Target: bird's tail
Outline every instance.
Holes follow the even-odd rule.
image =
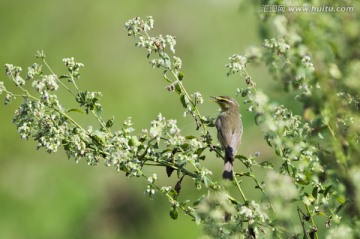
[[[229,162],[225,162],[224,166],[224,170],[222,176],[223,179],[225,179],[233,181],[233,166],[232,162],[228,161]]]
[[[225,150],[225,155],[224,170],[222,176],[223,179],[225,179],[233,181],[233,168],[234,156],[232,148],[229,147],[229,149]]]

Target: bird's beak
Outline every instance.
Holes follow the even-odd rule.
[[[217,97],[210,96],[212,99],[209,101],[213,102],[217,102]]]

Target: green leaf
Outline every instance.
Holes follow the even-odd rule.
[[[267,161],[262,161],[264,162],[260,162],[259,165],[260,167],[269,169],[273,169],[273,164]]]
[[[106,126],[107,128],[111,128],[113,126],[114,122],[114,116],[106,122]]]
[[[170,58],[167,53],[166,53],[162,51],[162,52],[159,53],[160,57],[164,60],[164,68],[171,69],[171,62]]]
[[[312,205],[315,201],[315,198],[311,195],[307,193],[304,193],[303,197],[302,198],[303,203],[308,206]]]
[[[188,205],[191,201],[190,200],[186,200],[184,201],[179,203],[180,205],[184,207]]]
[[[72,78],[68,75],[61,75],[60,74],[59,79],[67,79]]]
[[[176,184],[174,188],[175,192],[177,193],[176,196],[177,197],[180,193],[182,187],[181,182],[182,184],[182,178],[180,178],[180,179]],[[175,197],[174,199],[176,199]]]
[[[200,155],[201,155],[206,148],[207,147],[201,147],[203,148],[198,148],[195,152],[195,154],[199,156]]]
[[[248,158],[246,156],[238,154],[239,155],[237,155],[234,157],[242,161],[243,160],[248,160]]]
[[[326,197],[328,193],[329,193],[331,188],[332,188],[332,185],[328,186],[325,190],[323,194],[325,198]]]
[[[170,211],[170,217],[175,220],[178,218],[178,211],[176,207],[177,206],[173,206]]]
[[[208,188],[211,182],[211,179],[209,177],[205,176],[204,179],[204,184],[206,188]]]
[[[255,124],[258,126],[263,123],[261,116],[263,116],[263,113],[257,113],[255,116]],[[266,139],[265,137],[266,141],[271,148],[272,146],[270,142],[270,136],[266,135],[268,136]]]
[[[180,96],[180,100],[181,102],[183,107],[186,108],[187,108],[189,104],[189,100],[187,96],[183,94]]]
[[[166,74],[168,70],[164,70],[163,75],[163,77],[166,81],[171,82],[171,81],[167,76]]]
[[[211,117],[202,116],[201,119],[202,123],[203,123],[210,127],[215,127],[215,118]]]
[[[275,146],[274,150],[276,155],[278,156],[282,156],[282,155],[281,151],[279,147]]]
[[[183,161],[179,161],[176,165],[179,169],[183,167],[187,164],[187,161],[185,160],[181,160]]]
[[[162,156],[164,153],[171,152],[174,150],[170,148],[167,148],[162,151],[161,152]]]
[[[316,213],[316,215],[323,216],[327,218],[329,216],[327,215],[322,211],[320,211]]]
[[[178,76],[179,81],[182,81],[184,77],[184,75],[181,71],[180,73],[179,71]]]
[[[95,131],[94,131],[92,135],[90,137],[92,138],[93,142],[99,145],[104,146],[105,144],[105,140],[106,136],[104,132],[97,130]]]
[[[197,136],[189,135],[184,137],[187,139],[195,139],[196,137]]]
[[[197,158],[200,160],[205,160],[206,158],[206,156],[204,155],[202,155]],[[197,153],[197,152],[196,151],[196,153]]]
[[[247,88],[247,89],[244,90],[241,95],[243,96],[241,97],[245,97],[249,94],[250,90],[250,89]]]
[[[205,197],[205,195],[203,195],[195,201],[193,202],[193,206],[196,206],[200,204]]]
[[[135,146],[136,147],[140,145],[141,143],[136,136],[132,136],[129,140],[129,146]]]
[[[170,195],[168,196],[170,196],[174,199],[176,199],[178,195],[178,193],[173,189],[171,189],[168,194]]]
[[[312,191],[312,195],[316,200],[318,193],[318,187],[314,187]]]
[[[172,177],[171,176],[174,170],[174,168],[169,166],[166,166],[166,172],[168,177]]]
[[[191,212],[190,215],[194,216],[195,220],[195,222],[198,226],[201,222],[201,219],[199,215],[197,213],[193,212]]]
[[[342,208],[348,203],[345,202],[343,203],[336,208],[334,212],[337,213],[339,213]]]
[[[183,93],[182,92],[182,90],[180,86],[178,81],[177,80],[174,84],[175,88],[175,91],[179,94]]]
[[[345,199],[343,197],[339,196],[337,196],[337,199],[339,203],[344,204],[345,203]]]
[[[181,149],[185,151],[189,150],[190,148],[191,150],[191,145],[187,143],[183,143],[182,145],[181,143]]]
[[[71,112],[75,112],[79,113],[84,114],[84,112],[82,110],[78,109],[70,109],[66,111],[69,113]]]

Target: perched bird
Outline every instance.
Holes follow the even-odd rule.
[[[217,104],[221,107],[221,111],[216,120],[217,137],[221,145],[225,152],[224,170],[222,175],[223,179],[233,180],[233,164],[238,147],[241,142],[241,139],[243,131],[243,127],[241,118],[239,112],[239,106],[236,100],[228,96],[220,96],[216,97],[212,97]]]

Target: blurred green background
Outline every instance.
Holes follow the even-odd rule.
[[[122,26],[129,18],[151,15],[155,18],[155,33],[176,35],[177,42],[177,55],[183,59],[184,84],[190,93],[200,90],[206,102],[200,108],[202,114],[216,117],[218,107],[207,99],[212,95],[235,95],[236,88],[245,86],[243,79],[238,77],[226,78],[225,65],[229,56],[235,53],[242,53],[247,46],[259,44],[256,15],[256,10],[252,4],[240,6],[237,0],[214,0],[208,1],[178,0],[174,1],[160,0],[147,1],[143,0],[124,1],[58,0],[51,1],[41,0],[0,0],[1,45],[0,64],[9,63],[23,67],[23,71],[36,60],[34,56],[36,50],[45,50],[47,60],[57,74],[65,73],[62,58],[74,56],[77,61],[85,63],[78,86],[85,89],[103,92],[104,119],[115,115],[115,130],[120,127],[126,117],[131,116],[137,130],[148,127],[160,111],[167,118],[177,119],[182,130],[196,135],[192,119],[183,117],[183,110],[177,96],[165,89],[166,83],[162,78],[162,71],[151,69],[144,51],[134,46],[134,39],[127,36]],[[187,216],[181,214],[175,222],[168,215],[170,206],[166,200],[158,194],[153,201],[145,197],[146,182],[141,179],[130,179],[101,164],[96,167],[88,167],[84,161],[77,164],[68,160],[62,151],[52,155],[36,150],[35,142],[21,140],[12,122],[12,116],[20,101],[6,107],[0,106],[0,238],[46,238],[50,239],[61,238],[183,238],[185,231],[188,239],[201,236],[201,227],[195,225]],[[261,159],[270,160],[260,131],[256,128],[251,113],[242,111],[245,130],[239,153],[253,156],[257,150],[261,152]],[[258,68],[250,72],[259,88],[276,91],[276,83],[269,81],[264,70]],[[209,156],[204,164],[213,171],[215,179],[219,179],[223,162]],[[197,198],[200,192],[195,190],[190,180],[185,180],[181,198]],[[158,176],[164,185],[175,185],[175,179],[168,179],[164,171],[158,171]],[[63,95],[64,106],[73,100]],[[249,183],[248,191],[253,189],[254,185]],[[93,121],[83,120],[85,126]],[[4,73],[0,79],[6,81]]]

